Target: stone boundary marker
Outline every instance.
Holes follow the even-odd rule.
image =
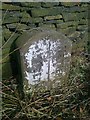
[[[28,86],[39,85],[39,87],[42,86],[48,89],[51,85],[52,89],[53,87],[57,87],[59,85],[67,84],[68,80],[67,79],[69,73],[71,57],[72,42],[65,36],[61,33],[54,30],[41,28],[38,28],[38,29],[30,31],[25,32],[17,39],[15,43],[16,49],[19,48],[21,48],[16,52],[17,56],[16,56],[18,63],[18,65],[21,71],[21,78],[19,77],[20,80],[23,79],[24,86],[26,86],[25,82],[26,83],[28,83]],[[23,42],[20,42],[21,41]],[[20,74],[19,75],[20,77]]]

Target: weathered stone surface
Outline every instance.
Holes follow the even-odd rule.
[[[78,22],[74,21],[70,21],[72,22],[66,22],[59,24],[57,24],[57,28],[61,28],[62,29],[73,26],[77,26],[78,24]]]
[[[21,21],[21,23],[23,23],[27,24],[29,22],[30,18],[25,17],[27,18],[22,18]]]
[[[56,25],[50,24],[40,24],[39,26],[43,28],[47,28],[56,29],[55,26]]]
[[[83,18],[87,18],[87,12],[83,12],[81,13],[63,13],[63,17],[65,21],[70,21],[75,20],[73,21],[81,20]]]
[[[69,27],[65,29],[63,29],[57,28],[57,31],[62,33],[68,36],[75,32],[76,28],[77,27]]]
[[[19,38],[18,36],[18,39],[16,43],[17,43],[16,46],[20,45],[20,47],[24,47],[24,45],[27,39],[28,39],[33,36],[34,36],[35,33],[33,35],[32,30],[34,29],[31,29],[31,31],[28,31],[28,30],[24,32],[23,33]],[[36,27],[35,31],[38,29]]]
[[[37,27],[35,26],[37,25],[33,24],[28,23],[28,26],[32,29]]]
[[[7,19],[10,17],[14,17],[19,18],[21,17],[21,12],[19,11],[4,11],[2,14],[2,20]]]
[[[6,25],[8,29],[13,29],[14,31],[19,23],[13,23],[11,24],[6,24]]]
[[[18,24],[17,31],[19,31],[28,30],[30,27],[24,24]]]
[[[29,29],[30,27],[25,24],[15,23],[11,24],[8,24],[7,27],[11,30],[21,31]]]
[[[42,23],[47,24],[56,24],[63,23],[63,20],[47,20],[49,21],[45,21]]]
[[[63,23],[63,20],[55,20],[55,22],[53,22],[58,24],[59,23]]]
[[[5,18],[2,22],[2,24],[15,23],[19,22],[20,18],[16,17],[8,17],[10,18]]]
[[[54,16],[48,16],[44,17],[44,20],[55,20],[63,18],[62,17],[62,15],[58,15]]]
[[[2,5],[2,9],[5,10],[17,11],[21,9],[21,7],[12,5],[6,4],[3,3]]]
[[[32,19],[30,15],[26,12],[21,12],[21,23],[28,23],[30,19]]]
[[[43,19],[39,17],[37,18],[33,18],[29,19],[29,21],[28,22],[33,24],[34,23],[39,23],[43,22]]]
[[[80,36],[80,32],[76,31],[74,33],[69,36],[69,37],[76,38]]]
[[[69,12],[73,13],[74,11],[74,13],[77,12],[83,12],[87,11],[87,7],[88,9],[87,5],[86,7],[78,6],[74,6],[69,8]]]
[[[62,10],[62,8],[60,7],[56,7],[54,8],[49,8],[45,9],[45,8],[36,9],[32,9],[31,12],[32,16],[34,17],[43,16],[56,15],[60,14]]]
[[[23,12],[21,12],[21,17],[24,18],[31,18],[31,16],[25,11]]]
[[[87,19],[88,17],[88,12],[82,12],[77,14],[79,20],[83,18],[83,19]]]
[[[63,13],[63,17],[65,21],[79,20],[78,19],[77,14],[75,13]]]
[[[86,19],[82,19],[78,21],[78,25],[87,25],[88,24],[88,20]]]
[[[48,87],[50,88],[51,86],[54,87],[60,84],[66,83],[64,82],[66,81],[61,80],[63,76],[63,79],[65,80],[68,73],[70,63],[71,51],[71,41],[70,41],[64,36],[61,33],[54,31],[46,29],[46,31],[42,28],[43,29],[38,28],[40,29],[35,31],[37,31],[36,34],[33,30],[34,34],[34,37],[32,33],[32,37],[28,38],[27,37],[25,42],[25,39],[23,45],[25,46],[21,48],[20,51],[20,55],[22,66],[21,65],[22,71],[23,77],[24,77],[23,79],[27,81],[29,85],[41,84],[42,86],[47,88]],[[20,41],[21,37],[16,42],[17,47],[22,46],[22,43],[17,43]],[[28,31],[27,35],[29,33]],[[31,30],[30,33],[31,35]],[[30,36],[29,34],[28,37]],[[23,39],[23,36],[22,37]]]
[[[88,11],[88,7],[86,5],[85,7],[79,6],[72,6],[74,7],[65,8],[67,9],[62,12],[65,12],[74,13],[87,12]]]
[[[21,2],[21,6],[28,7],[40,7],[41,5],[41,3],[39,2]]]
[[[88,26],[86,25],[79,25],[78,27],[77,25],[77,30],[82,31],[84,31],[88,29]]]
[[[80,5],[82,3],[78,2],[61,2],[62,5],[67,6],[71,6]]]
[[[44,7],[49,7],[58,6],[59,4],[59,2],[42,2],[41,6]]]

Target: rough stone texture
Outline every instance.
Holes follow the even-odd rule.
[[[64,34],[69,36],[70,35],[75,32],[76,28],[77,27],[69,27],[64,29],[58,28],[57,27],[57,31],[59,31]]]
[[[59,2],[52,2],[52,4],[49,2],[44,3],[44,1],[41,5],[41,6],[46,8],[49,7],[58,6],[59,4]]]
[[[72,6],[79,5],[81,3],[79,2],[62,2],[61,4],[65,6]]]
[[[63,13],[63,17],[65,21],[74,21],[72,20],[76,21],[81,20],[83,18],[87,18],[87,12],[82,12],[80,13]]]
[[[21,5],[23,7],[36,7],[34,8],[39,7],[41,6],[41,3],[39,2],[35,3],[35,2],[28,3],[30,2],[22,2]]]
[[[46,8],[32,9],[31,12],[32,16],[34,17],[43,16],[41,17],[45,16],[52,15],[57,15],[61,13],[62,9],[63,8],[57,7],[53,8],[47,8],[46,10]]]
[[[5,10],[18,11],[22,8],[21,7],[12,5],[6,4],[3,3],[2,5],[2,9]]]
[[[58,31],[64,34],[68,37],[73,41],[74,41],[73,48],[73,50],[74,52],[83,50],[85,43],[84,45],[83,39],[86,40],[86,37],[82,36],[81,34],[86,32],[88,28],[88,20],[90,17],[90,16],[86,15],[88,14],[88,10],[87,3],[75,2],[51,2],[53,3],[45,2],[24,2],[20,2],[16,3],[13,2],[8,4],[6,3],[2,3],[2,18],[3,30],[3,34],[2,45],[4,45],[3,52],[3,57],[7,56],[8,53],[9,55],[10,49],[12,44],[17,37],[21,35],[23,31],[27,31],[29,29],[38,28],[36,27],[50,28]],[[10,68],[11,67],[10,64],[9,57],[6,57],[8,58],[4,60],[4,63],[9,63],[7,64],[9,65],[3,64],[5,68],[5,65]],[[11,73],[7,71],[7,67],[6,66],[6,70],[2,72],[4,73],[2,74],[6,74],[7,77],[12,76],[12,71]],[[26,37],[31,37],[26,34],[22,36],[22,40],[17,43],[21,42],[22,44]],[[13,35],[7,43],[6,42],[9,38],[11,35]],[[21,33],[19,34],[17,36],[17,33]],[[79,46],[82,46],[81,49]],[[80,40],[80,44],[79,42]],[[78,42],[78,45],[77,44]],[[3,76],[4,78],[4,75]]]
[[[20,19],[16,17],[9,17],[8,19],[6,18],[1,22],[4,24],[15,23],[19,22]]]
[[[78,18],[76,13],[63,13],[64,22],[65,21],[67,21],[78,20]]]
[[[28,22],[33,24],[34,23],[39,23],[43,22],[43,19],[39,17],[37,18],[33,18],[29,19],[29,21]]]
[[[78,26],[78,22],[74,21],[69,22],[71,21],[67,22],[66,22],[59,24],[57,24],[57,28],[65,29],[65,28],[73,26]]]
[[[20,52],[21,66],[22,70],[22,75],[24,80],[27,79],[30,85],[35,85],[35,83],[39,83],[39,79],[41,82],[43,81],[53,87],[55,87],[55,85],[56,83],[56,87],[60,82],[60,84],[64,84],[62,83],[65,82],[65,84],[67,84],[66,80],[67,78],[70,66],[71,53],[72,43],[69,39],[62,34],[54,30],[50,30],[41,28],[36,30],[36,34],[35,35],[35,31],[26,32],[25,31],[25,35],[27,33],[28,38],[27,38],[23,41],[23,45],[20,41],[23,37],[23,35],[19,38],[18,38],[16,42],[17,48],[20,47],[21,47]],[[33,32],[31,33],[35,36],[30,37],[30,32]],[[33,74],[30,76],[32,77],[30,80],[29,74]],[[47,84],[46,87],[49,87]],[[57,82],[54,81],[57,80]],[[64,80],[63,82],[62,79]],[[52,77],[53,75],[53,79]],[[55,84],[53,84],[54,82]],[[43,87],[43,84],[42,85]]]
[[[46,28],[49,29],[47,28],[56,29],[54,24],[40,24],[40,27],[45,28]]]
[[[79,25],[77,28],[77,30],[82,31],[84,31],[88,29],[88,26],[86,25],[81,26],[83,25]]]
[[[60,19],[62,18],[62,15],[57,15],[55,16],[47,16],[43,19],[46,20],[54,20],[57,19],[55,20]]]
[[[29,29],[30,27],[25,24],[15,23],[11,24],[8,24],[7,27],[8,28],[11,30],[21,31]]]

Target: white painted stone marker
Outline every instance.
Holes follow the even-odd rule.
[[[38,84],[43,81],[47,82],[51,83],[50,82],[54,81],[54,85],[60,83],[61,85],[61,79],[63,79],[69,72],[70,65],[71,53],[72,44],[70,40],[60,33],[56,31],[50,30],[38,30],[34,35],[27,40],[26,39],[26,44],[25,42],[22,48],[21,46],[20,52],[22,69],[23,79],[24,79],[29,82],[27,83],[30,85],[34,85]]]

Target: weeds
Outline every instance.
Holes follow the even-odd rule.
[[[85,61],[82,60],[78,61],[78,68],[72,68],[71,71],[69,79],[70,82],[69,82],[68,86],[64,86],[64,87],[61,86],[57,88],[55,88],[49,91],[50,90],[44,91],[43,89],[43,92],[39,90],[40,91],[35,90],[28,92],[22,100],[20,99],[19,94],[17,90],[17,84],[13,83],[15,82],[15,79],[13,78],[10,79],[5,81],[5,83],[2,83],[3,88],[2,86],[3,105],[3,110],[2,108],[3,115],[2,119],[5,120],[20,120],[24,119],[29,120],[52,120],[89,120],[90,114],[89,115],[90,109],[90,101],[89,90],[90,84],[88,80],[86,78],[87,72],[84,71],[88,70],[88,63],[84,60]],[[64,91],[65,89],[66,91],[66,92]],[[7,83],[8,85],[5,84]]]

